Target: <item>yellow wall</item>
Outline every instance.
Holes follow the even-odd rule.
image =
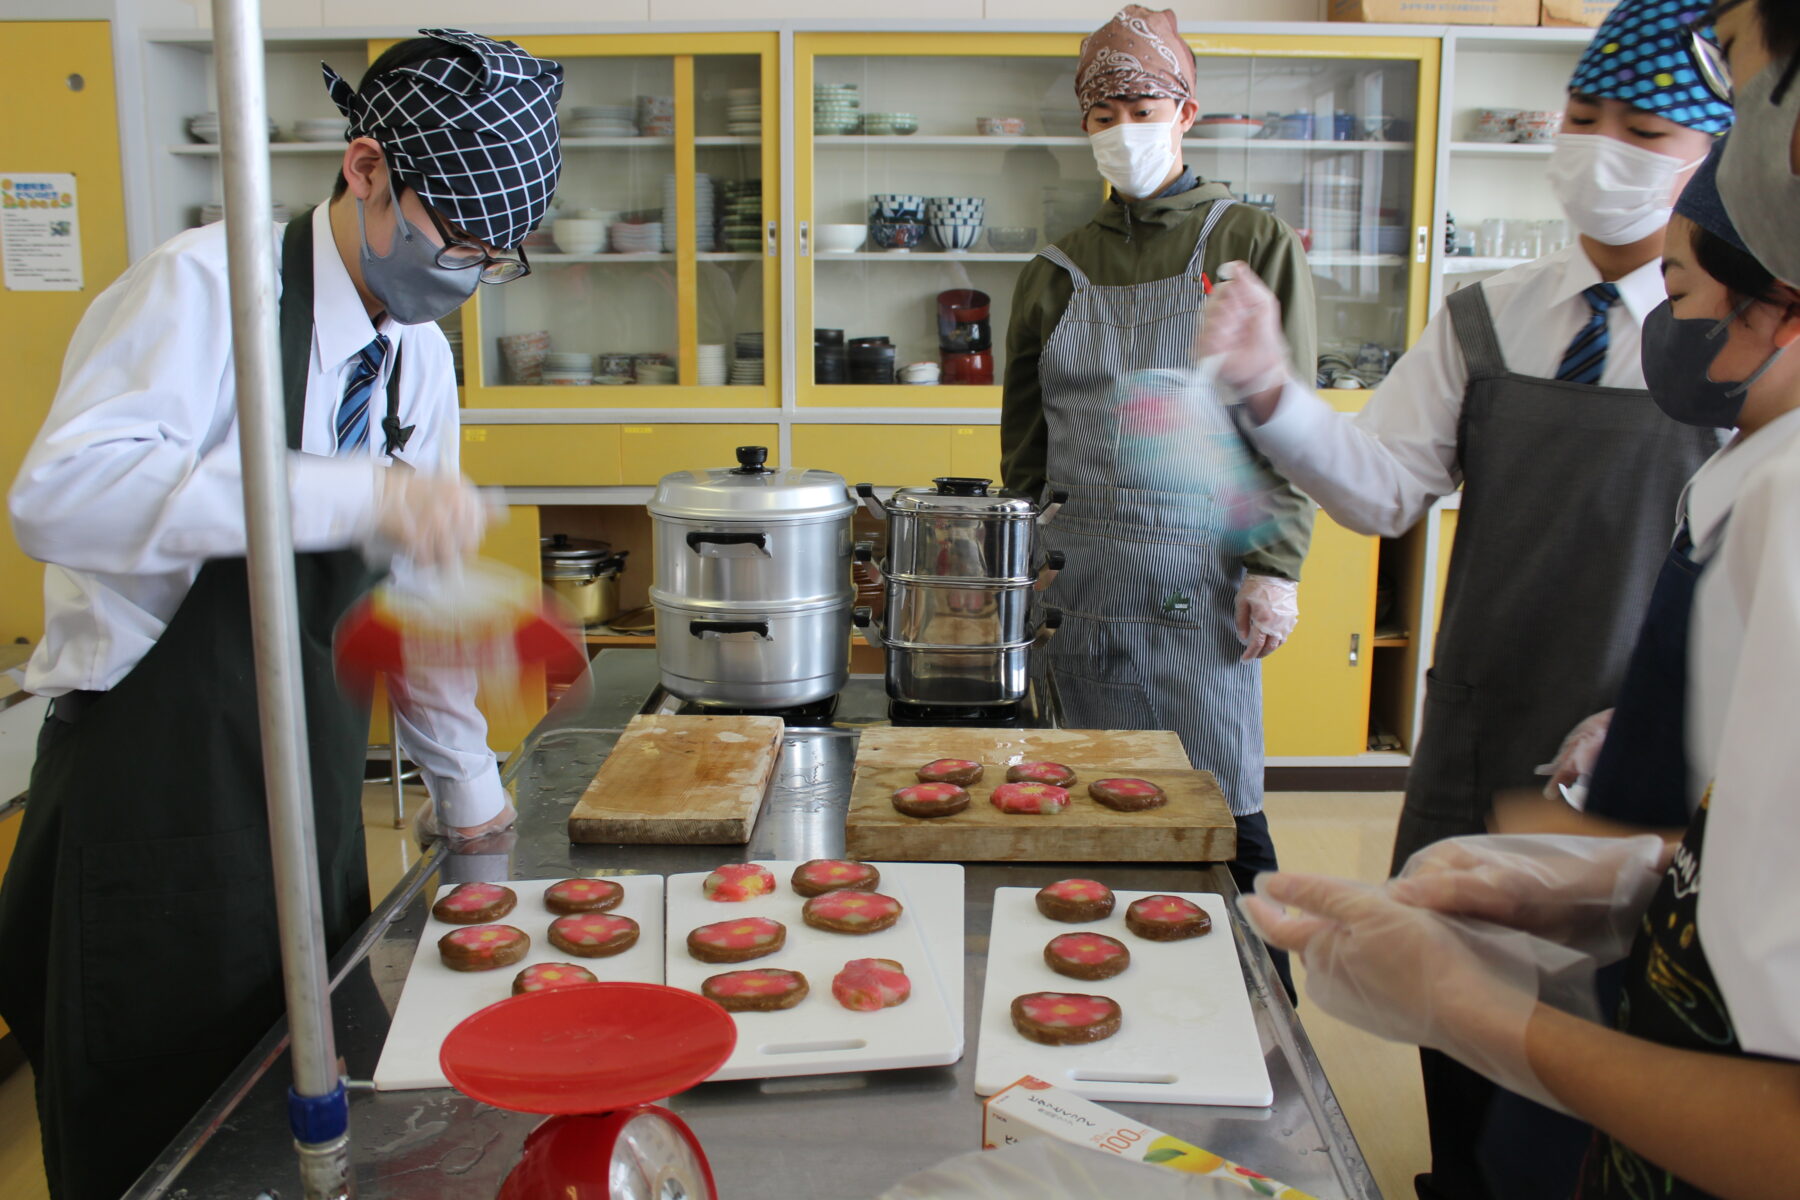
[[[0,361],[5,362],[6,384],[0,391],[0,479],[8,488],[55,394],[65,345],[87,306],[127,265],[126,241],[110,37],[106,22],[5,22],[7,90],[16,103],[8,119],[0,123],[0,172],[73,172],[76,176],[85,291],[75,292],[0,291]],[[43,631],[41,568],[18,549],[8,521],[0,530],[0,640],[36,640]],[[78,92],[69,86],[70,76],[79,74],[84,84]]]

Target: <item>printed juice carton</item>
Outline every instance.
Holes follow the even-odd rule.
[[[1289,1200],[1313,1200],[1311,1196],[1153,1128],[1136,1122],[1028,1074],[984,1101],[982,1148],[989,1149],[1042,1137],[1056,1138],[1128,1159],[1186,1172],[1233,1180],[1252,1195]]]

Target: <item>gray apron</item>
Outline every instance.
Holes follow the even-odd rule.
[[[1553,758],[1567,732],[1582,718],[1613,705],[1669,544],[1682,487],[1719,444],[1714,431],[1679,424],[1661,413],[1647,391],[1582,385],[1515,374],[1505,366],[1484,294],[1478,285],[1452,294],[1447,304],[1470,375],[1457,439],[1464,489],[1432,668],[1427,675],[1424,716],[1392,859],[1396,872],[1417,849],[1443,838],[1481,833],[1497,790],[1542,787],[1533,767]]]
[[[1222,199],[1210,206],[1186,272],[1173,278],[1125,286],[1097,286],[1054,245],[1039,253],[1072,276],[1074,296],[1042,350],[1039,364],[1048,434],[1047,491],[1067,490],[1069,501],[1043,533],[1046,549],[1063,550],[1068,562],[1043,597],[1065,615],[1061,628],[1039,657],[1038,669],[1052,673],[1068,727],[1176,730],[1194,766],[1214,773],[1235,815],[1261,809],[1263,753],[1260,664],[1243,664],[1234,625],[1235,595],[1244,573],[1241,554],[1220,544],[1217,510],[1204,492],[1136,486],[1150,481],[1119,454],[1124,440],[1117,400],[1117,381],[1135,371],[1188,369],[1206,288],[1201,274],[1209,235],[1233,200]]]

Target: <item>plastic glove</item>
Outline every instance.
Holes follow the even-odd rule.
[[[1342,880],[1277,872],[1257,876],[1255,896],[1242,898],[1241,908],[1254,930],[1269,944],[1295,952],[1306,970],[1305,993],[1321,1010],[1386,1039],[1440,1050],[1508,1089],[1559,1110],[1561,1106],[1531,1071],[1526,1051],[1526,1029],[1538,1002],[1540,971],[1529,935],[1443,916],[1395,900],[1378,887]]]
[[[1280,577],[1246,573],[1237,593],[1235,607],[1235,623],[1238,638],[1247,647],[1240,661],[1247,663],[1270,655],[1284,643],[1292,633],[1298,621],[1297,582]]]
[[[1575,784],[1591,775],[1599,757],[1607,735],[1614,710],[1608,709],[1585,718],[1565,737],[1552,763],[1550,778],[1544,789],[1545,797],[1553,800],[1564,799],[1563,787]]]
[[[499,813],[488,821],[473,827],[446,827],[441,824],[434,801],[423,805],[415,817],[414,830],[418,844],[422,847],[443,839],[452,854],[485,854],[505,851],[519,814],[509,798]]]
[[[377,469],[376,508],[371,550],[376,556],[389,557],[398,554],[420,565],[447,564],[462,561],[478,548],[487,522],[487,505],[468,479],[456,474],[428,474],[418,471],[392,467]]]
[[[1655,834],[1619,839],[1557,835],[1465,836],[1439,842],[1412,855],[1398,878],[1385,885],[1388,894],[1399,901],[1448,915],[1474,918],[1529,933],[1593,957],[1600,966],[1622,959],[1630,949],[1640,919],[1666,872],[1673,849]]]
[[[1222,268],[1228,280],[1215,290],[1205,306],[1195,347],[1196,356],[1214,370],[1220,387],[1236,399],[1248,403],[1257,422],[1268,420],[1289,377],[1290,350],[1283,331],[1281,302],[1246,263],[1237,260]]]

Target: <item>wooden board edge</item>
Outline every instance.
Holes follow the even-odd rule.
[[[1211,827],[1189,831],[1173,830],[1162,846],[1113,845],[1122,838],[1079,836],[1092,830],[1041,834],[1030,858],[998,852],[986,843],[996,840],[971,833],[953,838],[943,837],[943,829],[851,826],[846,829],[846,856],[863,861],[1017,862],[1101,862],[1105,863],[1164,862],[1203,864],[1228,862],[1236,858],[1237,840],[1235,829]]]

